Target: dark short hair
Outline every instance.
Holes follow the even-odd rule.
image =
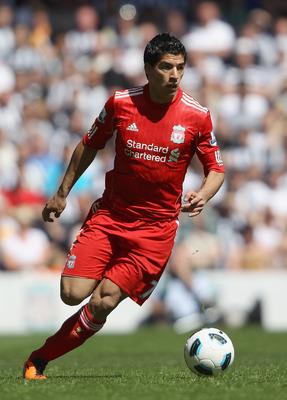
[[[164,32],[157,35],[147,43],[144,53],[144,63],[148,63],[153,66],[161,59],[164,54],[183,55],[185,64],[187,56],[185,48],[181,41],[175,37],[172,33],[168,32]]]

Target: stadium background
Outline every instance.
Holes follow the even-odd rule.
[[[223,187],[201,216],[192,220],[182,217],[174,253],[164,280],[152,296],[150,303],[140,316],[147,322],[173,322],[185,317],[201,315],[198,306],[198,298],[208,307],[215,308],[224,321],[231,324],[244,324],[256,321],[271,330],[287,330],[287,323],[281,311],[285,309],[284,285],[286,281],[287,255],[287,123],[287,1],[218,1],[198,14],[199,1],[177,0],[115,1],[84,1],[48,1],[0,1],[0,289],[2,303],[10,302],[10,311],[5,315],[2,333],[52,329],[70,309],[60,304],[58,292],[59,275],[69,247],[93,199],[102,195],[105,171],[112,166],[113,143],[109,144],[73,189],[62,217],[53,224],[43,224],[40,217],[43,204],[55,190],[75,145],[89,128],[105,102],[115,89],[145,84],[141,54],[147,41],[160,31],[170,30],[184,42],[188,51],[188,60],[182,88],[211,111],[214,128],[227,171],[226,180]],[[184,185],[198,188],[203,178],[199,163],[193,162]],[[139,323],[138,310],[131,309],[129,330]],[[24,317],[16,324],[11,319],[11,311]],[[121,315],[113,327],[119,330]]]

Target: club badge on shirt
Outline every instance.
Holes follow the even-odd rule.
[[[169,139],[175,143],[181,144],[179,143],[184,143],[185,135],[185,128],[180,125],[172,127],[174,128],[171,134],[171,139]]]

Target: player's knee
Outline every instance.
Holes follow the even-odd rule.
[[[61,282],[61,290],[60,295],[62,300],[65,304],[73,306],[81,303],[85,299],[90,296],[96,284],[96,280],[89,280],[65,277],[62,277]]]
[[[109,279],[103,279],[99,285],[94,291],[92,296],[89,302],[89,309],[94,319],[100,321],[105,319],[117,306],[123,299],[127,297],[127,294],[118,286]]]
[[[90,302],[90,306],[93,314],[97,316],[101,315],[102,317],[103,318],[108,316],[118,304],[112,296],[106,296],[102,297],[98,296],[93,297]]]
[[[60,297],[61,295],[61,300],[66,304],[72,306],[80,304],[84,299],[78,291],[74,289],[67,287],[62,287],[61,290]]]

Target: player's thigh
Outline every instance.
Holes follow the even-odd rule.
[[[90,296],[98,284],[98,280],[94,279],[85,278],[69,276],[61,276],[61,298],[64,303],[70,305],[76,305],[81,303],[85,299]]]

